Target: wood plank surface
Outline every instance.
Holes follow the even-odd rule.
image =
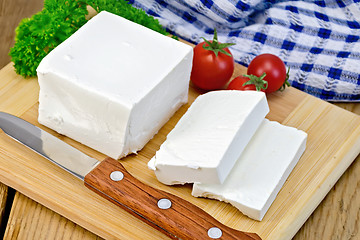
[[[337,183],[294,238],[295,240],[304,239],[359,239],[360,219],[360,202],[359,195],[356,190],[360,190],[360,176],[358,173],[360,169],[359,156]],[[60,216],[54,220],[50,216],[56,214],[38,203],[36,208],[26,208],[29,213],[41,210],[46,217],[41,218],[43,227],[39,228],[39,216],[33,213],[33,218],[25,217],[25,213],[16,209],[22,208],[22,202],[30,201],[28,198],[22,195],[22,197],[16,197],[13,207],[13,211],[17,211],[19,214],[12,214],[8,226],[9,227],[13,225],[15,221],[30,226],[35,229],[43,235],[49,234],[47,239],[70,239],[65,236],[71,236],[71,239],[93,239],[92,237],[76,233],[79,227],[71,228],[67,227],[71,222],[64,224],[67,219]],[[4,81],[4,79],[0,79],[0,98],[5,103],[0,103],[0,109],[7,110],[17,115],[21,115],[29,109],[29,105],[37,96],[32,96],[30,100],[24,99],[18,99],[25,93],[36,87],[36,81],[19,81],[16,77],[10,81]],[[0,32],[3,33],[3,25],[11,26],[11,22],[14,18],[6,18],[6,14],[10,15],[16,15],[20,20],[27,9],[36,8],[36,4],[42,1],[38,0],[0,0]],[[0,58],[4,64],[8,62],[7,51],[8,53],[9,38],[4,39],[1,34],[0,38]],[[341,107],[359,114],[360,112],[360,104],[335,104]],[[17,239],[14,231],[7,231],[6,239]],[[19,231],[24,237],[29,232],[26,228],[20,228]],[[20,92],[16,96],[12,98],[8,91],[15,93]],[[13,71],[9,66],[2,71]],[[31,234],[26,239],[36,239]],[[278,95],[271,100],[275,101]],[[21,102],[14,103],[15,99]],[[13,31],[11,27],[6,30]],[[1,43],[6,42],[6,46]],[[221,215],[221,211],[216,214]],[[50,234],[48,229],[52,229]],[[16,27],[17,23],[12,25]],[[281,97],[277,100],[281,101]]]
[[[0,69],[6,65],[10,62],[10,58],[8,55],[9,49],[13,46],[14,42],[15,33],[15,29],[21,20],[26,17],[31,17],[35,13],[41,10],[43,6],[43,0],[0,0]]]
[[[20,239],[24,240],[27,239],[48,240],[52,239],[56,240],[77,239],[100,240],[101,238],[83,228],[67,219],[34,201],[18,192],[17,192],[14,199],[14,206],[11,211],[10,218],[5,234],[4,239]]]
[[[3,227],[5,223],[3,222],[7,219],[4,216],[6,204],[6,202],[8,194],[8,190],[7,186],[1,183],[0,184],[0,226]]]

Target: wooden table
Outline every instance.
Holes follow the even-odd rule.
[[[5,239],[102,239],[65,218],[14,190],[0,183],[0,210],[1,222],[0,235],[5,234]],[[360,239],[360,234],[358,229],[360,229],[360,194],[358,193],[360,189],[360,155],[357,158],[340,179],[296,235],[293,240],[308,239]],[[10,60],[7,55],[9,48],[13,43],[14,34],[14,30],[21,18],[29,16],[42,9],[42,0],[0,0],[0,68],[6,65]],[[341,107],[360,115],[360,103],[356,103],[348,104],[335,104]]]

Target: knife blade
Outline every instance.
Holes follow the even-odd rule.
[[[229,239],[262,240],[257,234],[245,232],[231,228],[219,222],[209,214],[195,205],[181,198],[167,192],[153,188],[143,183],[129,174],[120,162],[111,158],[107,158],[102,161],[92,158],[45,131],[22,119],[10,114],[4,112],[0,112],[0,128],[7,135],[26,146],[83,181],[85,186],[104,197],[163,233],[174,239]]]

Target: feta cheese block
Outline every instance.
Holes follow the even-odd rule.
[[[169,119],[181,105],[188,101],[188,90],[192,61],[192,47],[113,14],[103,11],[94,17],[76,32],[46,56],[41,62],[37,70],[40,88],[39,101],[39,113],[38,122],[58,132],[76,140],[111,157],[116,159],[138,151],[146,144]]]
[[[227,202],[239,209],[242,213],[256,220],[261,221],[291,172],[305,150],[306,144],[307,134],[304,132],[295,128],[282,125],[277,122],[270,121],[265,119],[236,163],[231,172],[223,184],[211,184],[195,183],[193,186],[192,195],[196,197],[205,197]]]
[[[168,135],[166,140],[160,147],[156,154],[148,163],[149,168],[155,171],[155,175],[160,182],[168,185],[198,182],[207,183],[222,183],[229,173],[238,158],[265,117],[269,110],[265,94],[261,92],[251,91],[236,91],[222,90],[220,91],[213,91],[199,96],[193,103]]]

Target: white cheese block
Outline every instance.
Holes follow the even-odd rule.
[[[256,220],[261,221],[291,172],[304,152],[306,145],[307,133],[292,127],[288,127],[265,119],[236,163],[230,174],[223,184],[207,184],[197,183],[193,185],[192,195],[196,197],[204,197],[211,198],[227,202],[239,209],[242,213]]]
[[[43,59],[37,70],[40,87],[39,103],[39,122],[44,125],[99,151],[113,158],[119,158],[133,152],[140,150],[168,120],[181,105],[187,102],[189,81],[192,64],[192,48],[187,45],[118,16],[107,12],[101,12],[93,18]]]
[[[168,135],[166,140],[148,164],[149,168],[154,170],[157,178],[161,182],[168,185],[198,182],[207,183],[222,183],[229,173],[238,158],[265,117],[269,110],[265,94],[261,92],[251,91],[233,91],[224,90],[209,92],[198,97],[179,121],[175,127]]]

